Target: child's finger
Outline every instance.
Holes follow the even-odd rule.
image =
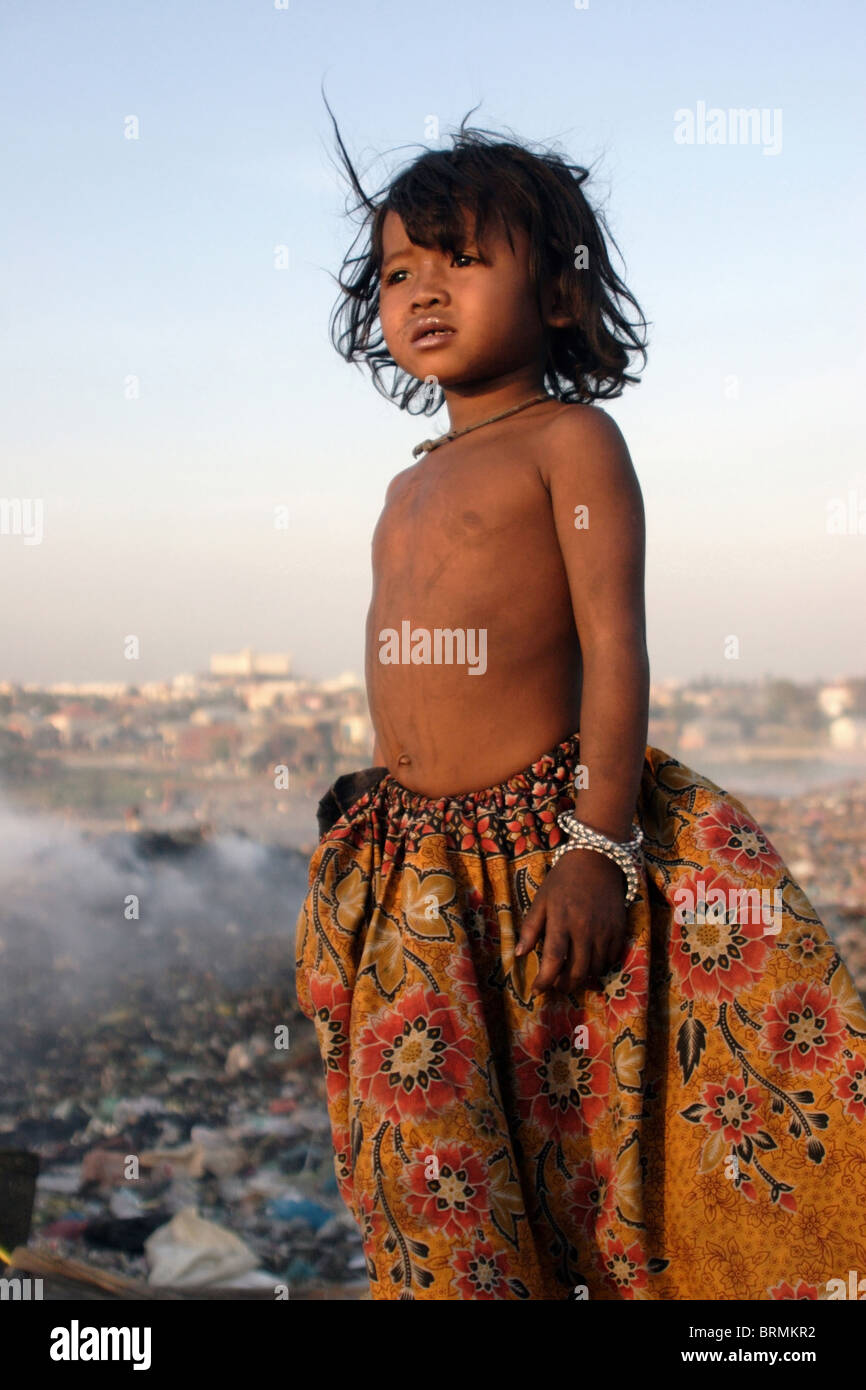
[[[568,955],[563,963],[558,975],[552,986],[554,990],[559,990],[565,993],[569,993],[569,986],[568,982],[572,952],[572,944],[569,940]]]
[[[613,970],[621,963],[625,954],[629,926],[627,918],[624,918],[615,933],[606,954],[606,958],[603,973]]]
[[[591,974],[594,961],[594,949],[591,943],[582,938],[577,939],[571,938],[571,950],[566,987],[568,992],[584,985]]]
[[[554,982],[559,975],[568,956],[569,942],[567,931],[560,927],[554,927],[548,924],[545,936],[541,966],[530,991],[534,995],[552,988]]]
[[[538,894],[523,921],[514,955],[519,957],[527,953],[536,943],[545,925],[546,915],[546,909],[543,897]]]
[[[592,949],[591,957],[588,969],[588,974],[591,979],[600,980],[610,967],[614,958],[611,953],[610,948],[602,943],[595,943]]]

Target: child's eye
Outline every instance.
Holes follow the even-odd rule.
[[[404,269],[398,269],[391,272],[385,277],[384,284],[389,286],[402,283],[402,280],[397,278],[405,276],[410,272]],[[470,253],[455,253],[453,260],[454,265],[477,263],[480,258]]]

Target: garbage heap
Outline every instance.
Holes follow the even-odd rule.
[[[0,1050],[0,1148],[35,1151],[41,1161],[29,1244],[152,1284],[186,1288],[284,1289],[284,1297],[303,1284],[363,1282],[364,1263],[358,1229],[337,1193],[324,1094],[324,1076],[312,1026],[295,1008],[286,939],[244,942],[245,983],[237,988],[220,973],[177,960],[162,974],[87,984],[87,1011],[70,1009],[69,991],[52,990],[51,972],[4,980],[5,1025]]]

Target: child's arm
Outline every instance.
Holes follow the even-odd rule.
[[[618,841],[630,838],[646,745],[649,693],[649,665],[646,647],[644,587],[645,531],[643,500],[628,450],[615,421],[594,407],[561,416],[548,457],[548,478],[555,525],[566,569],[583,662],[583,683],[580,722],[580,762],[589,768],[589,786],[578,793],[577,817]]]
[[[580,820],[621,842],[630,839],[646,748],[649,687],[649,669],[645,633],[644,582],[645,529],[642,497],[625,442],[613,420],[595,407],[563,412],[551,428],[545,455],[545,481],[550,493],[556,531],[566,569],[583,662],[583,677],[580,721],[580,762],[588,769],[588,786],[577,793],[576,814]],[[624,874],[612,861],[592,850],[574,850],[563,856],[538,894],[521,932],[523,954],[545,927],[545,951],[535,989],[551,988],[562,969],[562,986],[570,989],[588,975],[600,975],[616,961],[627,927]]]

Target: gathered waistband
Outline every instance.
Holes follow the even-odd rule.
[[[408,789],[389,773],[380,782],[376,791],[392,804],[398,804],[414,817],[461,807],[474,810],[486,807],[504,810],[527,798],[537,801],[569,787],[579,760],[579,735],[575,733],[562,741],[522,770],[499,783],[482,789],[448,796],[430,797]]]

